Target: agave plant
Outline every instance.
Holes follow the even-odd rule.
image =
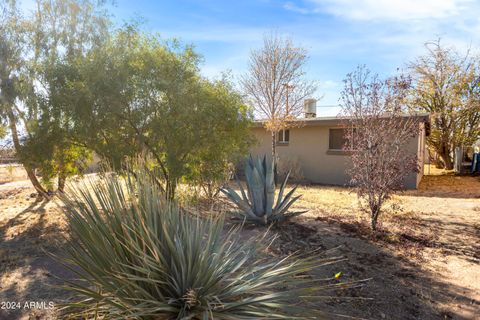
[[[268,162],[265,155],[262,160],[260,157],[255,157],[250,156],[246,162],[245,169],[246,185],[247,193],[238,180],[236,180],[240,195],[230,187],[226,186],[220,190],[230,199],[235,203],[240,210],[241,217],[251,222],[264,225],[284,221],[292,217],[302,214],[307,211],[288,212],[293,203],[299,199],[301,195],[292,197],[298,186],[296,186],[284,195],[285,189],[290,173],[289,171],[281,185],[275,202],[275,196],[274,169],[271,162]]]
[[[76,293],[76,300],[65,307],[70,316],[85,319],[196,319],[311,319],[321,312],[299,302],[303,300],[317,299],[320,291],[338,288],[338,282],[333,279],[312,280],[308,275],[314,268],[339,261],[340,257],[322,259],[317,256],[303,257],[292,255],[282,258],[266,258],[262,242],[254,239],[238,241],[238,229],[224,230],[223,220],[219,218],[201,219],[163,201],[157,188],[145,175],[136,174],[136,180],[130,176],[125,179],[111,176],[100,182],[71,187],[63,199],[68,220],[72,234],[72,243],[66,247],[66,263],[79,277],[78,281],[69,282],[66,288]]]

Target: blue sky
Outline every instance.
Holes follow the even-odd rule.
[[[261,46],[263,35],[273,30],[293,38],[295,42],[309,50],[309,60],[307,68],[307,77],[319,82],[318,96],[323,96],[318,105],[337,105],[343,78],[359,64],[365,64],[373,71],[386,76],[390,75],[423,52],[425,42],[440,37],[445,44],[463,50],[480,46],[480,1],[472,0],[302,0],[295,1],[269,0],[238,0],[234,1],[207,0],[203,1],[183,0],[170,1],[118,0],[112,10],[115,19],[120,23],[139,16],[144,18],[146,31],[158,32],[165,38],[173,37],[194,45],[197,52],[203,55],[202,73],[209,77],[217,77],[223,71],[230,70],[237,77],[246,71],[250,50]],[[319,108],[318,115],[333,115],[337,113],[337,108]]]

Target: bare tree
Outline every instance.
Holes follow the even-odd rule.
[[[405,113],[405,102],[410,86],[410,80],[402,76],[386,80],[380,80],[377,75],[371,75],[368,69],[359,66],[356,71],[347,75],[341,99],[342,112],[345,117],[345,149],[351,153],[351,167],[347,170],[358,197],[366,201],[370,214],[372,230],[376,230],[378,218],[385,202],[396,191],[403,188],[405,180],[414,173],[418,171],[418,161],[416,153],[407,153],[405,147],[419,133],[419,118]]]
[[[442,162],[436,164],[449,170],[453,168],[453,150],[458,146],[471,146],[480,134],[480,90],[479,81],[480,75],[478,65],[475,60],[471,58],[468,51],[464,56],[453,49],[442,46],[440,40],[425,43],[427,53],[408,65],[415,80],[415,85],[410,103],[413,109],[432,113],[432,131],[427,141],[429,147],[437,153]]]
[[[292,126],[292,120],[300,116],[303,110],[303,103],[304,99],[311,96],[316,91],[316,86],[314,82],[306,80],[304,67],[307,61],[307,53],[305,49],[294,45],[291,39],[280,36],[276,33],[272,33],[264,37],[263,48],[251,51],[248,74],[244,75],[241,82],[245,93],[253,106],[255,117],[265,120],[265,127],[272,135],[272,158],[276,162],[276,136],[279,131]]]

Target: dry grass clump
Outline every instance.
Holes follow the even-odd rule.
[[[358,216],[357,210],[358,200],[357,196],[347,188],[328,186],[300,186],[298,189],[298,193],[303,195],[298,201],[296,207],[309,210],[310,211],[304,214],[305,217],[313,216],[317,216],[319,212],[326,216],[349,215]]]

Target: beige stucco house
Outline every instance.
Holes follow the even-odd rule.
[[[346,185],[349,179],[346,173],[346,168],[351,165],[348,153],[342,150],[344,142],[342,124],[345,120],[337,117],[314,117],[298,119],[302,125],[278,133],[276,148],[279,159],[294,159],[301,167],[302,175],[307,182],[331,185]],[[429,133],[429,114],[416,115],[420,118],[420,128],[419,133],[405,148],[405,152],[416,153],[418,157],[420,172],[412,174],[404,183],[405,187],[409,189],[416,189],[423,175],[425,147],[425,138]],[[251,150],[252,155],[271,154],[272,141],[270,132],[265,129],[262,121],[257,121],[251,129],[257,141]]]

